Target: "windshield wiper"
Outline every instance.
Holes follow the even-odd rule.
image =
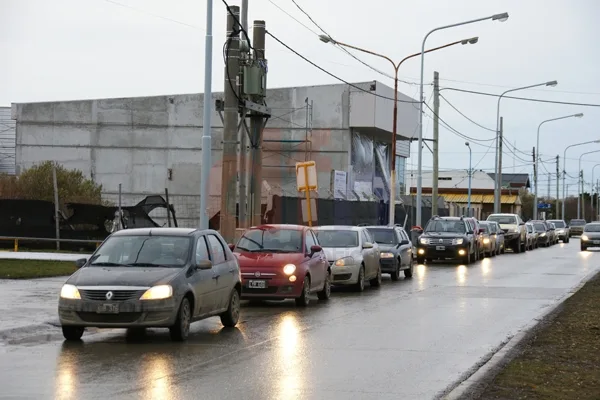
[[[258,249],[250,251],[252,252],[260,252],[279,253],[293,253],[298,252],[297,250],[293,250],[275,249],[271,249],[265,248],[267,249]]]
[[[89,265],[94,266],[112,266],[121,267],[125,267],[129,266],[128,264],[124,264],[111,262],[98,262],[96,263],[92,263]]]
[[[167,268],[167,266],[158,264],[150,263],[131,263],[133,264],[129,264],[129,266],[140,267],[158,267]]]
[[[250,252],[252,251],[244,247],[238,246],[236,246],[236,249],[239,249],[243,251]]]

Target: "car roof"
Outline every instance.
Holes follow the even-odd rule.
[[[323,225],[325,226],[321,226],[315,227],[315,230],[324,230],[322,231],[329,230],[342,230],[361,231],[361,230],[367,228],[365,227],[360,227],[349,225]]]
[[[161,236],[186,236],[199,231],[194,228],[171,228],[153,227],[151,228],[144,228],[126,229],[120,230],[112,234],[112,236],[154,236],[152,235]],[[210,230],[206,230],[212,233],[216,233],[217,232]]]
[[[585,225],[600,225],[600,222],[595,221],[593,222],[588,223]]]
[[[264,225],[253,226],[247,229],[258,229],[267,230],[274,229],[299,230],[303,230],[307,228],[307,227],[303,225],[291,224],[262,224]]]
[[[372,225],[368,226],[360,226],[367,229],[385,229],[389,230],[396,229],[404,229],[400,226],[396,226],[382,225]]]

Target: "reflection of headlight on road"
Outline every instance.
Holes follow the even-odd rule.
[[[346,258],[339,259],[335,262],[335,266],[342,266],[353,265],[355,262],[353,258],[351,257],[344,257]]]
[[[81,299],[80,293],[79,292],[77,288],[73,285],[69,284],[64,284],[61,290],[60,297],[66,299]]]
[[[587,235],[583,234],[581,237],[581,240],[586,241],[590,240],[589,239]]]
[[[393,253],[386,252],[382,252],[380,255],[381,258],[392,258],[394,257]]]
[[[490,239],[488,238],[484,238],[483,242],[484,244],[488,244],[490,243]]]

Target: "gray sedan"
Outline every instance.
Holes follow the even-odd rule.
[[[181,341],[187,339],[191,323],[212,316],[219,316],[224,326],[233,327],[239,321],[240,305],[241,277],[238,263],[223,239],[216,231],[179,228],[144,228],[118,231],[109,236],[88,260],[83,258],[77,262],[79,270],[72,275],[63,286],[60,295],[58,309],[64,337],[68,340],[80,340],[86,327],[120,328],[168,327],[172,340]]]

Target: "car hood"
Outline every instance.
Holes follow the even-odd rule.
[[[600,232],[584,232],[585,235],[590,239],[596,239],[594,240],[600,239]]]
[[[379,250],[382,252],[394,252],[396,249],[397,251],[397,246],[392,244],[384,244],[378,243]]]
[[[362,257],[362,252],[360,247],[346,248],[334,248],[328,247],[323,249],[328,261],[333,262],[339,259],[347,257],[354,257],[358,258]]]
[[[463,233],[449,232],[425,232],[422,236],[422,237],[431,238],[461,238],[465,236],[465,234]]]
[[[251,271],[276,268],[279,269],[288,264],[293,264],[297,265],[303,262],[306,258],[304,254],[300,253],[270,253],[248,252],[242,252],[238,253],[234,253],[238,260],[241,270],[251,269]]]
[[[518,231],[519,225],[515,224],[499,224],[501,228],[501,229],[506,230],[512,230],[517,229]]]
[[[152,285],[167,283],[173,279],[182,269],[178,268],[142,267],[84,267],[79,270],[68,279],[67,283],[79,286],[154,286]]]

